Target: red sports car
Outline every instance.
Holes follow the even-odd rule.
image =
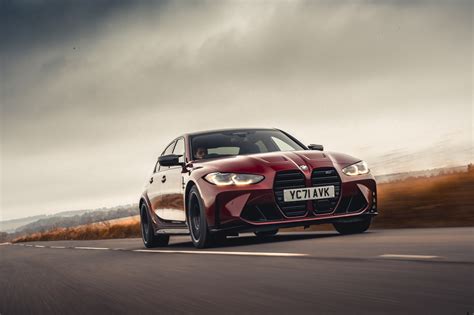
[[[159,158],[139,203],[143,243],[147,247],[166,246],[172,234],[190,234],[193,244],[199,248],[203,248],[230,235],[237,235],[242,232],[253,232],[259,237],[275,236],[279,228],[301,226],[307,227],[315,224],[332,223],[337,231],[343,234],[362,233],[368,229],[372,219],[377,213],[376,183],[365,162],[345,154],[325,152],[320,144],[306,146],[286,132],[276,129],[236,129],[201,132],[186,134],[175,139],[167,146]]]

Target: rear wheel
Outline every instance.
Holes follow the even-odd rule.
[[[150,248],[164,246],[168,245],[169,241],[169,235],[155,235],[153,227],[149,213],[145,203],[141,205],[140,215],[140,219],[142,239],[145,247]]]
[[[356,234],[365,232],[370,226],[371,222],[371,218],[370,217],[357,222],[339,223],[335,223],[333,224],[335,229],[340,233],[345,235],[346,234]]]
[[[193,244],[196,248],[204,248],[210,246],[212,243],[212,236],[208,228],[204,205],[202,199],[196,186],[191,188],[189,193],[188,204],[188,212],[187,219],[191,237]]]
[[[275,230],[262,231],[258,231],[254,233],[256,236],[260,238],[269,237],[276,235],[278,233],[278,229],[273,229]]]

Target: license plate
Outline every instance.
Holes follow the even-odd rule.
[[[335,198],[335,191],[334,186],[320,186],[318,187],[305,188],[291,189],[283,190],[284,203],[285,202],[312,200],[320,199]]]

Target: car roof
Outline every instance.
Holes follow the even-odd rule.
[[[201,131],[193,132],[184,134],[183,136],[193,136],[211,133],[226,132],[233,131],[238,132],[251,131],[270,130],[280,130],[276,128],[227,128],[225,129],[220,129]]]

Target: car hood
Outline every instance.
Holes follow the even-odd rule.
[[[360,159],[340,153],[304,150],[300,151],[274,152],[235,156],[223,158],[207,160],[193,163],[194,169],[205,169],[210,172],[218,171],[221,172],[261,173],[265,173],[271,169],[278,171],[296,169],[303,165],[307,165],[310,169],[322,167],[331,167],[342,168],[346,166],[360,161]]]

